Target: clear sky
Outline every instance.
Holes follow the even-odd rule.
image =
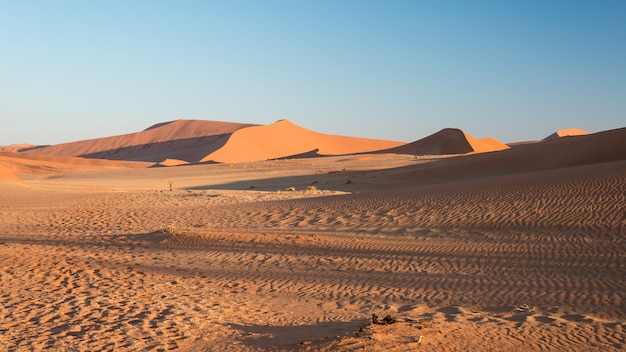
[[[593,132],[626,126],[626,0],[425,1],[305,0],[275,1],[137,1],[27,1],[0,0],[0,146],[17,143],[53,144],[140,131],[156,123],[178,119],[199,119],[266,124],[283,118],[318,132],[411,142],[447,127],[460,128],[476,137],[492,137],[508,142],[543,138],[558,129],[577,127]]]

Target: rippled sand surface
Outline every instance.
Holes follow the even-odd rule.
[[[456,350],[556,351],[569,350],[610,351],[626,348],[626,162],[618,161],[509,174],[465,177],[459,173],[446,182],[438,176],[425,181],[426,168],[452,160],[375,155],[368,156],[220,165],[23,175],[27,185],[0,182],[0,350],[15,351],[164,351],[269,351]],[[396,320],[390,325],[371,324],[372,314]],[[171,179],[174,191],[166,190]]]

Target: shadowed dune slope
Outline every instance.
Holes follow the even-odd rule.
[[[586,131],[578,128],[569,128],[567,129],[563,129],[559,130],[543,139],[546,140],[551,140],[569,136],[574,136],[587,135],[590,133]]]
[[[374,151],[398,146],[404,143],[399,142],[371,139],[323,134],[299,127],[287,120],[281,120],[273,124],[245,128],[234,132],[226,144],[218,150],[207,155],[200,161],[204,162],[209,161],[226,163],[231,162],[240,162],[273,159],[310,152],[317,149],[317,153],[321,155],[335,155]]]
[[[143,131],[129,134],[75,142],[61,144],[35,149],[30,152],[42,154],[65,156],[80,156],[92,158],[159,162],[169,158],[181,159],[190,162],[197,162],[200,158],[223,145],[229,135],[241,128],[255,126],[250,124],[195,120],[178,120],[170,122],[158,124]]]
[[[396,187],[404,187],[412,185],[421,185],[473,178],[486,177],[569,167],[584,165],[626,160],[626,127],[573,138],[556,139],[534,144],[520,145],[514,148],[493,153],[463,156],[440,161],[436,163],[429,163],[397,169],[382,176],[376,182],[382,187],[389,185]]]
[[[477,139],[466,133],[458,129],[447,128],[429,136],[414,142],[398,147],[385,150],[384,152],[389,153],[420,155],[433,155],[456,154],[479,153],[495,151],[507,149],[508,146],[492,138]]]

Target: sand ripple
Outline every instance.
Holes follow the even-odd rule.
[[[400,350],[407,347],[431,350],[619,350],[625,348],[626,308],[626,223],[623,206],[626,202],[626,175],[621,164],[612,163],[577,169],[571,168],[409,189],[395,192],[339,195],[295,193],[290,195],[258,192],[198,191],[155,192],[19,191],[0,200],[0,350],[15,351],[126,350],[130,351],[193,350],[259,351],[266,350]],[[388,326],[368,326],[356,335],[372,314],[397,316],[400,323]],[[179,230],[173,235],[157,231],[163,224]]]

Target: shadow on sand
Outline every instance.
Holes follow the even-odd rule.
[[[249,325],[229,324],[230,327],[242,332],[242,336],[239,340],[242,345],[270,350],[291,350],[295,349],[299,346],[306,346],[313,349],[316,345],[330,342],[338,337],[347,336],[354,336],[354,333],[371,320],[363,319],[346,322],[326,322],[310,325],[272,326],[270,325]]]

